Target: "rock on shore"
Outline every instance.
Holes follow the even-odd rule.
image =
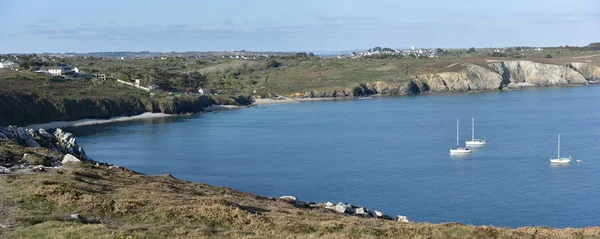
[[[33,130],[35,129],[25,129],[25,128],[9,126],[10,127],[0,127],[0,139],[9,140],[18,145],[26,147],[38,148],[42,147],[50,149],[63,154],[70,154],[77,158],[87,160],[88,158],[82,147],[78,145],[75,137],[71,133],[65,132],[59,128],[55,130],[53,134],[50,133],[43,129]]]
[[[281,196],[278,200],[293,204],[297,207],[304,208],[321,208],[330,210],[337,213],[366,218],[380,219],[387,220],[395,220],[401,222],[408,223],[409,221],[407,216],[402,216],[400,215],[395,218],[393,218],[379,211],[366,208],[367,207],[352,205],[354,204],[340,202],[336,204],[329,202],[313,203],[315,202],[306,202],[299,200],[294,196]]]

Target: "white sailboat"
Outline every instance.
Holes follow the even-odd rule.
[[[466,147],[460,146],[459,141],[459,121],[457,118],[457,146],[455,147],[450,149],[450,154],[463,154],[472,153],[472,151],[470,148]]]
[[[550,161],[552,163],[557,163],[566,164],[571,163],[571,156],[568,157],[570,158],[561,158],[560,155],[560,135],[558,135],[558,157],[556,158],[551,158]]]
[[[467,146],[482,146],[486,145],[486,140],[484,139],[475,139],[474,134],[474,118],[472,118],[472,125],[471,129],[472,133],[472,137],[471,141],[467,141],[465,142]]]

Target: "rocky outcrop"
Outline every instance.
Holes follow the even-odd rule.
[[[538,86],[557,86],[580,85],[586,85],[588,83],[584,76],[578,72],[566,66],[562,66],[550,64],[545,64],[528,61],[505,61],[503,62],[498,62],[489,64],[496,70],[496,72],[502,76],[505,82],[516,83],[529,83]]]
[[[70,154],[77,158],[86,160],[88,158],[82,147],[78,145],[76,139],[71,133],[65,132],[61,129],[56,129],[52,135],[43,129],[36,130],[13,127],[0,127],[0,138],[12,141],[14,143],[21,146],[37,148],[42,147],[48,148],[63,154]]]
[[[281,196],[278,200],[295,205],[296,207],[307,208],[321,208],[330,210],[338,213],[366,218],[371,218],[389,220],[395,220],[393,218],[379,211],[375,210],[371,210],[365,207],[353,205],[349,203],[345,203],[341,202],[334,204],[330,202],[323,202],[317,204],[313,202],[306,202],[299,200],[293,196]],[[400,222],[408,222],[408,218],[405,216],[398,216],[396,220]]]
[[[568,67],[576,71],[582,75],[588,82],[593,83],[597,83],[600,78],[600,67],[592,65],[588,63],[577,62],[573,62],[568,65]]]
[[[290,97],[319,98],[334,97],[339,98],[362,97],[376,94],[387,95],[406,95],[424,93],[449,92],[467,92],[471,91],[478,92],[502,90],[506,88],[518,88],[523,85],[536,86],[557,86],[586,85],[590,81],[600,79],[600,68],[583,63],[572,63],[567,66],[539,63],[531,61],[524,60],[520,61],[495,61],[483,65],[467,64],[456,65],[455,71],[416,75],[402,82],[366,82],[352,88],[344,88],[332,90],[313,90],[292,95]]]

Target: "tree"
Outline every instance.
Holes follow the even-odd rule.
[[[307,55],[311,58],[314,58],[315,57],[314,53],[311,52]]]
[[[467,53],[471,54],[476,52],[476,49],[473,47],[472,47],[468,49],[467,52]]]
[[[155,67],[149,69],[147,74],[144,75],[144,80],[148,83],[154,85],[156,85],[163,89],[172,89],[171,86],[171,74],[168,72],[159,68]]]
[[[300,53],[296,53],[296,58],[307,58],[308,56],[306,52],[298,52]]]
[[[280,64],[282,63],[280,63],[273,59],[269,60],[265,63],[265,68],[276,68],[282,65]]]
[[[129,82],[130,80],[130,76],[126,74],[125,74],[120,78],[122,81]]]
[[[187,78],[185,82],[187,87],[192,88],[192,90],[196,90],[204,85],[207,80],[207,77],[199,72],[198,71],[189,72]]]

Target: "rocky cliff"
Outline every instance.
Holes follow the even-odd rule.
[[[598,80],[600,80],[600,67],[592,65],[588,63],[577,62],[573,62],[568,65],[571,69],[572,69],[576,71],[585,77],[585,79],[591,82],[597,83]]]
[[[206,107],[213,105],[222,105],[226,104],[235,105],[249,105],[253,101],[248,97],[238,97],[234,98],[207,96],[187,97],[174,97],[159,99],[142,99],[134,97],[115,99],[102,98],[98,99],[86,98],[76,100],[72,99],[49,99],[35,95],[13,94],[0,95],[0,125],[17,125],[21,126],[56,121],[68,121],[84,119],[107,119],[112,117],[137,115],[146,112],[173,114],[192,113],[201,111]]]
[[[444,72],[416,75],[402,82],[366,82],[352,88],[344,88],[329,90],[314,90],[293,95],[295,97],[319,98],[324,97],[361,97],[375,94],[392,95],[403,95],[423,93],[448,92],[462,92],[473,91],[477,92],[502,90],[507,87],[517,88],[524,83],[531,86],[557,86],[586,85],[590,82],[596,82],[600,77],[600,68],[584,63],[572,63],[566,66],[540,63],[524,60],[519,61],[490,61],[483,65],[479,65],[467,63],[455,66],[460,69]]]

